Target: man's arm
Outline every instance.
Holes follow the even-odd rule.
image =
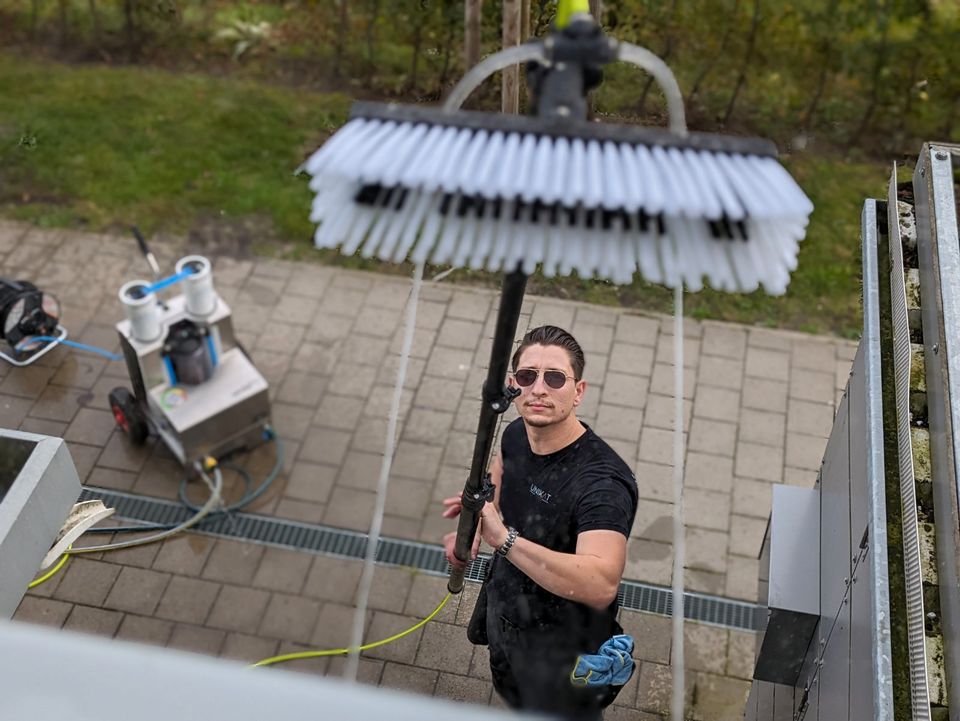
[[[572,554],[554,551],[521,537],[517,539],[506,558],[541,587],[558,596],[582,603],[599,610],[607,607],[616,597],[625,564],[627,539],[623,534],[612,530],[591,530],[578,534],[576,552]],[[481,532],[484,540],[496,549],[506,541],[508,532],[495,506],[489,502],[484,509],[481,522]]]

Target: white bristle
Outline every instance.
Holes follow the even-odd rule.
[[[554,154],[553,141],[548,137],[544,136],[539,139],[535,150],[533,162],[529,170],[530,178],[522,193],[522,199],[526,202],[531,203],[541,199],[542,194],[538,189],[548,190],[550,183],[549,173],[553,172],[553,165],[552,158]]]
[[[582,139],[575,138],[571,143],[568,171],[561,200],[562,204],[567,207],[575,207],[582,202],[585,195],[585,178],[586,174],[585,145]]]
[[[480,157],[475,172],[467,178],[464,187],[464,192],[469,195],[479,195],[491,200],[496,197],[496,189],[492,181],[501,159],[502,149],[505,141],[504,134],[498,131],[491,134],[489,140]]]
[[[586,145],[586,153],[585,162],[586,166],[585,189],[583,204],[590,208],[596,208],[601,206],[604,198],[604,175],[602,167],[602,150],[600,145],[596,140],[591,140]],[[616,180],[611,178],[605,180],[612,181]]]
[[[555,137],[545,133],[449,126],[439,123],[353,118],[304,164],[315,196],[309,218],[317,224],[316,245],[388,260],[420,260],[486,270],[539,269],[547,275],[577,273],[584,277],[598,276],[629,284],[637,271],[648,281],[673,286],[682,281],[693,291],[705,282],[721,290],[749,292],[761,286],[769,292],[783,292],[797,263],[798,243],[803,237],[813,205],[782,166],[772,157],[660,144],[645,145],[610,139]]]
[[[537,144],[537,139],[534,135],[527,134],[522,137],[513,174],[508,178],[502,192],[503,196],[519,197],[530,188],[530,176]]]
[[[441,201],[442,197],[439,193],[430,194],[422,193],[417,200],[417,207],[412,218],[404,230],[394,251],[392,260],[397,263],[401,262],[407,257],[417,238],[421,233],[426,231],[425,227],[426,219],[434,217]]]
[[[690,155],[688,159],[691,164],[698,163],[701,170],[706,176],[711,186],[717,194],[724,215],[729,219],[735,221],[742,220],[746,215],[743,204],[739,200],[729,184],[725,180],[714,155],[709,153],[703,153],[697,154],[689,150]]]
[[[460,236],[460,232],[463,226],[463,220],[457,216],[456,212],[453,211],[447,214],[443,228],[437,243],[434,246],[431,261],[435,265],[447,264],[451,260]],[[453,203],[455,203],[459,200],[459,196],[455,196]]]
[[[399,180],[405,168],[413,162],[420,152],[427,129],[426,125],[418,125],[412,127],[396,148],[394,155],[387,159],[379,182],[388,187],[399,185]]]
[[[375,212],[365,208],[358,212],[352,226],[349,230],[345,240],[343,240],[341,246],[342,252],[346,255],[352,255],[357,250],[369,231],[375,221],[377,216]]]
[[[381,212],[372,226],[364,241],[360,250],[361,257],[366,258],[372,258],[376,250],[388,227],[398,219],[391,217],[391,213]]]
[[[656,255],[656,249],[652,237],[647,233],[635,233],[633,236],[635,251],[638,261],[638,265],[641,275],[651,283],[659,284],[662,283],[662,277]]]
[[[623,209],[629,211],[626,192],[628,185],[628,178],[630,174],[624,172],[619,154],[613,143],[605,142],[602,147],[602,176],[606,178],[605,189],[601,202],[605,209],[613,211]]]
[[[563,198],[567,183],[566,179],[569,174],[569,166],[571,155],[571,147],[569,141],[565,138],[558,138],[553,144],[553,155],[550,163],[545,173],[544,182],[543,201],[551,205],[560,202]]]
[[[473,270],[481,270],[484,266],[484,264],[491,251],[493,240],[497,225],[497,221],[494,217],[492,204],[488,204],[482,219],[478,224],[478,231],[476,236],[475,245],[470,251],[469,260],[469,267]]]
[[[608,231],[603,232],[597,231],[594,232],[594,242],[599,246],[600,252],[600,260],[599,264],[601,276],[610,278],[615,280],[619,274],[620,260],[619,237],[620,234],[615,227]]]
[[[392,224],[390,223],[379,246],[376,251],[376,256],[382,260],[389,260],[392,256],[402,233],[413,220],[416,216],[418,211],[423,204],[419,199],[415,200],[411,199],[405,205],[403,210]],[[384,217],[390,217],[385,212]]]
[[[688,252],[684,255],[682,263],[676,262],[675,271],[680,279],[693,292],[697,292],[703,288],[704,262],[704,251],[702,247],[703,238],[701,234],[691,237],[688,224],[684,218],[678,218],[672,223],[676,230],[671,235],[674,247],[690,248]]]

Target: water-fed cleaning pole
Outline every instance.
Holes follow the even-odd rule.
[[[470,471],[462,496],[454,554],[462,562],[469,563],[482,509],[485,503],[493,500],[494,490],[487,468],[496,430],[497,421],[520,391],[506,385],[505,379],[528,277],[519,266],[504,278],[487,376],[482,389],[482,402]],[[567,0],[560,3],[553,37],[558,39],[550,45],[566,44],[565,62],[554,64],[548,62],[541,67],[533,85],[535,112],[541,117],[586,118],[585,95],[591,83],[586,77],[588,67],[595,64],[596,42],[581,43],[584,34],[577,34],[560,41],[559,33],[576,19],[589,19],[588,0]],[[452,567],[447,590],[456,595],[462,590],[466,570],[465,566],[460,568]],[[587,35],[597,36],[599,29],[591,20],[584,25]]]
[[[528,276],[519,269],[506,275],[504,279],[487,376],[482,389],[482,402],[470,472],[462,496],[462,505],[454,551],[456,557],[465,563],[469,562],[482,508],[487,501],[492,501],[494,489],[486,469],[495,434],[498,417],[509,408],[510,403],[518,391],[504,384],[512,345],[515,336]],[[447,588],[453,594],[459,593],[463,587],[466,567],[452,569]]]

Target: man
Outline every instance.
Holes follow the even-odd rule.
[[[627,542],[637,507],[637,486],[632,472],[614,451],[575,416],[586,390],[583,350],[569,333],[552,325],[528,331],[513,357],[510,384],[522,391],[515,401],[520,417],[503,431],[500,454],[490,464],[491,479],[497,488],[494,500],[483,508],[474,554],[481,538],[497,551],[486,584],[486,629],[494,687],[511,707],[597,719],[619,690],[618,686],[577,686],[570,677],[580,655],[596,654],[603,643],[622,630],[616,621],[618,589],[624,567]],[[452,519],[460,513],[460,497],[446,498],[444,516]],[[456,566],[464,565],[453,555],[455,532],[444,537],[447,560]]]

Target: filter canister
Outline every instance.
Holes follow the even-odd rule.
[[[217,299],[213,284],[211,264],[207,258],[197,255],[191,255],[180,259],[175,267],[178,274],[188,269],[193,272],[183,280],[183,285],[187,311],[194,317],[205,317],[209,315],[216,309]]]
[[[161,335],[161,326],[157,300],[153,292],[149,291],[150,284],[142,280],[132,280],[123,285],[119,292],[119,298],[123,306],[127,318],[131,324],[131,331],[134,339],[143,342],[155,341]]]

